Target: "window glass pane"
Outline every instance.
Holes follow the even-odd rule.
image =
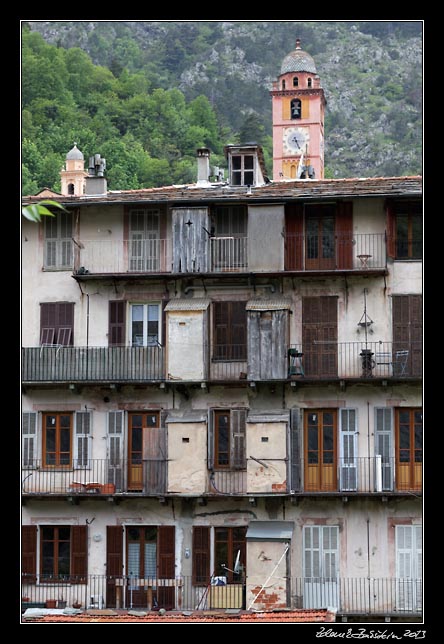
[[[42,574],[47,575],[54,575],[54,544],[53,540],[48,542],[43,542],[42,547],[42,559],[41,566]]]
[[[232,175],[232,184],[236,186],[242,185],[241,180],[241,173],[239,172],[233,172]]]
[[[246,155],[244,158],[244,168],[249,170],[254,168],[254,159],[253,155]]]
[[[398,214],[396,217],[396,253],[398,258],[403,258],[409,256],[408,247],[408,222],[409,220],[408,215],[402,215]]]
[[[143,346],[143,305],[134,305],[131,307],[132,313],[132,346]]]
[[[233,170],[239,170],[241,169],[241,165],[242,157],[240,156],[232,156],[232,166]]]
[[[56,432],[55,428],[53,429],[47,429],[46,432],[46,451],[49,452],[53,452],[55,451],[56,443]]]
[[[137,540],[139,540],[140,536],[140,529],[136,527],[128,527],[127,530],[128,540],[132,541]]]
[[[244,185],[253,185],[254,181],[254,173],[251,171],[246,171],[244,174]]]
[[[146,542],[157,542],[157,530],[156,526],[149,526],[144,528],[144,538]]]
[[[140,573],[140,545],[138,542],[128,543],[128,558],[127,567],[129,575],[133,575],[138,577]]]
[[[323,462],[327,464],[333,463],[333,439],[334,441],[333,432],[333,427],[324,427],[323,434]]]
[[[157,547],[156,543],[145,543],[144,548],[144,577],[157,577]]]

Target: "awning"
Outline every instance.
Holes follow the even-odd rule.
[[[251,521],[247,530],[246,539],[252,541],[291,541],[294,528],[294,521],[277,521],[271,520],[269,521]]]
[[[248,414],[247,418],[247,422],[252,423],[262,423],[285,422],[289,422],[289,411],[284,410],[282,411],[270,411],[256,412]]]
[[[168,416],[166,420],[166,424],[175,423],[187,423],[206,422],[208,418],[208,410],[190,410],[178,411],[172,410],[168,412]]]
[[[277,297],[279,298],[256,299],[249,300],[246,305],[246,310],[261,311],[286,310],[290,310],[292,306],[292,302],[290,299],[283,297]]]
[[[177,298],[169,301],[164,310],[167,311],[195,311],[206,310],[210,304],[211,300],[208,298]]]

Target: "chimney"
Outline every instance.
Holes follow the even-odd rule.
[[[102,158],[99,153],[89,158],[88,175],[85,181],[85,195],[102,195],[107,193],[107,181],[104,176],[104,172],[106,168],[106,159]]]
[[[210,150],[207,148],[202,147],[202,148],[197,149],[197,185],[209,185],[210,170],[210,166],[209,162],[210,156]]]

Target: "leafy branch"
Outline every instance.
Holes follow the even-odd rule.
[[[57,202],[50,200],[43,200],[35,204],[31,204],[22,208],[22,215],[29,220],[36,223],[40,222],[42,216],[48,216],[55,217],[54,213],[49,210],[46,206],[50,206],[58,208],[63,211],[68,212],[66,208]]]

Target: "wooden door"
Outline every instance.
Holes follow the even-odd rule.
[[[306,410],[305,414],[304,431],[304,488],[306,492],[331,491],[337,491],[337,441],[336,437],[337,429],[337,409],[329,410]]]
[[[298,271],[303,270],[303,204],[292,204],[285,207],[285,271]]]
[[[335,229],[335,206],[325,205],[305,206],[305,252],[306,260],[305,265],[307,270],[333,270],[336,266]]]
[[[402,409],[400,408],[396,410],[396,486],[397,490],[420,490],[422,486],[422,440],[423,436],[422,413],[422,409]]]
[[[337,362],[337,296],[321,296],[317,297],[302,297],[302,329],[303,359],[305,376],[322,377],[337,377],[338,373]]]
[[[418,376],[422,374],[422,295],[399,295],[392,298],[393,353],[393,375]],[[399,351],[408,351],[406,363],[400,357]]]
[[[159,427],[159,417],[160,415],[158,411],[141,413],[135,412],[129,414],[128,445],[128,491],[143,491],[144,487],[143,472],[144,442],[144,428],[148,428]],[[147,435],[145,430],[145,437]]]

